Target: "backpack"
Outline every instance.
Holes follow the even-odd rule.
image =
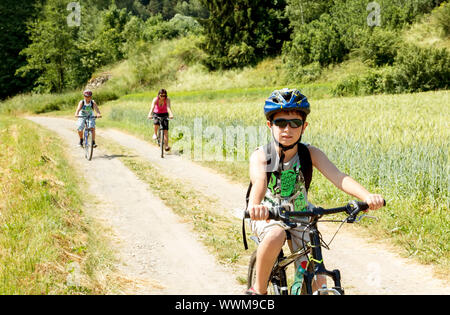
[[[300,170],[302,174],[305,181],[305,185],[306,191],[308,191],[311,183],[313,169],[312,164],[310,153],[308,147],[304,144],[299,142],[297,146],[298,151],[297,153],[299,157],[300,163]],[[276,153],[274,143],[273,142],[266,144],[263,148],[266,155],[266,160],[268,165],[274,163],[275,167],[272,169],[278,169],[276,162],[272,161],[271,155],[272,156],[274,155],[270,153]],[[242,224],[242,230],[244,247],[247,251],[248,247],[246,239],[245,224],[245,220],[243,217]],[[252,186],[252,183],[250,182],[247,190],[246,197],[246,210],[249,202],[249,198]],[[277,173],[277,171],[266,171],[267,184],[268,183],[273,173]]]

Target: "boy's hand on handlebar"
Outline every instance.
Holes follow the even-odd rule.
[[[385,202],[384,199],[381,195],[377,194],[369,194],[364,201],[369,205],[369,209],[372,210],[376,210],[384,206]]]
[[[254,221],[263,220],[270,221],[268,220],[269,214],[268,207],[263,205],[249,205],[248,210],[250,217],[251,220],[256,220]]]

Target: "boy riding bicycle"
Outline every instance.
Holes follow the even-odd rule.
[[[79,146],[83,148],[83,131],[85,124],[85,120],[87,123],[87,125],[92,131],[93,147],[98,147],[95,143],[95,120],[93,116],[94,109],[97,113],[97,117],[100,118],[101,114],[96,103],[92,98],[92,90],[85,90],[83,93],[84,99],[79,102],[74,116],[78,118],[77,124],[77,128],[79,137]]]
[[[290,203],[296,211],[304,211],[308,208],[307,193],[311,179],[313,166],[338,188],[348,194],[365,201],[373,211],[383,206],[384,200],[380,194],[372,194],[352,178],[338,170],[321,150],[311,145],[306,145],[300,142],[303,133],[308,125],[306,121],[307,116],[310,112],[310,106],[306,97],[295,89],[274,90],[269,98],[265,101],[264,112],[267,119],[267,125],[271,130],[273,141],[266,146],[258,148],[250,157],[250,172],[251,186],[249,192],[247,209],[250,215],[252,231],[256,234],[260,241],[257,251],[255,285],[245,293],[250,294],[266,294],[268,282],[271,270],[282,247],[288,236],[290,250],[295,250],[303,245],[303,236],[308,234],[301,228],[286,230],[284,224],[278,221],[268,220],[268,206]],[[316,289],[320,288],[326,281],[325,277],[318,275],[315,285]],[[296,268],[303,265],[302,261],[307,258],[301,258],[296,264]]]
[[[157,118],[166,118],[173,119],[173,114],[171,108],[171,104],[170,100],[167,96],[167,92],[165,89],[161,89],[158,93],[158,96],[153,99],[151,107],[148,115],[148,119],[153,119],[154,127],[154,131],[153,140],[157,139],[157,135],[159,130],[159,122]],[[164,135],[165,150],[170,151],[168,135],[169,123],[167,119],[162,119],[162,128]]]

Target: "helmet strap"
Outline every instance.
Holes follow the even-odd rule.
[[[280,159],[280,163],[279,168],[281,168],[281,170],[284,170],[284,165],[285,151],[287,151],[293,148],[298,145],[301,141],[302,135],[303,134],[302,132],[299,138],[299,139],[292,144],[288,146],[286,146],[280,143],[275,137],[272,129],[272,137],[276,145],[281,148]]]

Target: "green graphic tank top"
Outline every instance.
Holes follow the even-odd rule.
[[[294,206],[294,211],[306,211],[308,203],[307,200],[307,191],[305,185],[305,181],[301,170],[300,159],[297,153],[290,161],[283,163],[284,170],[271,173],[268,183],[267,190],[262,203],[272,206],[290,203]]]

